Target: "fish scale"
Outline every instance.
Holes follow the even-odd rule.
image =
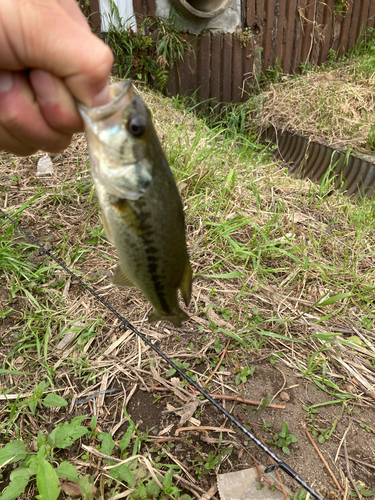
[[[187,306],[190,300],[192,275],[186,244],[184,216],[181,199],[174,179],[152,123],[151,114],[128,80],[111,85],[110,89],[114,99],[103,107],[89,109],[80,104],[79,109],[84,121],[89,148],[93,179],[101,208],[104,227],[108,238],[116,247],[120,262],[111,282],[120,286],[137,286],[154,307],[148,321],[167,320],[178,326],[189,317],[180,307],[177,293],[179,289]]]

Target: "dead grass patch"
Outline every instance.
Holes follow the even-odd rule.
[[[353,149],[360,152],[372,153],[375,151],[372,137],[375,120],[375,105],[374,90],[375,78],[371,68],[374,64],[373,59],[364,64],[362,59],[355,59],[330,70],[319,69],[293,78],[287,78],[281,83],[271,85],[269,90],[259,97],[259,118],[261,128],[271,126],[307,137],[312,141]]]

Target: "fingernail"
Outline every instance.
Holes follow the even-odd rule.
[[[33,70],[30,75],[31,82],[39,104],[44,105],[53,105],[57,103],[57,91],[56,86],[53,79],[49,73],[42,70]]]
[[[8,92],[13,88],[14,82],[14,78],[12,73],[8,71],[0,71],[0,94]]]
[[[93,100],[93,102],[92,106],[95,107],[101,106],[107,104],[110,100],[109,88],[107,84],[100,93],[98,93]]]

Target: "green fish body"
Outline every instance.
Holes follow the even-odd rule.
[[[140,97],[135,94],[131,82],[127,81],[111,85],[111,89],[116,98],[107,105],[91,109],[78,105],[83,117],[90,153],[94,183],[101,207],[104,226],[108,239],[115,245],[120,262],[111,282],[120,286],[134,286],[140,289],[153,306],[153,312],[149,317],[150,322],[165,320],[178,326],[189,317],[179,306],[178,295],[179,289],[186,305],[190,302],[192,273],[187,252],[183,208],[177,187],[154,128],[150,112]]]

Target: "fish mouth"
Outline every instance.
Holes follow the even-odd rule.
[[[131,136],[127,128],[125,115],[135,113],[135,96],[131,80],[112,83],[109,89],[112,100],[108,103],[99,107],[90,108],[81,103],[76,104],[84,122],[89,145],[92,170],[93,175],[109,193],[120,198],[136,200],[145,194],[152,179],[152,174],[147,155],[147,147],[144,142]],[[133,146],[137,140],[136,147]]]
[[[82,103],[81,102],[77,102],[78,109],[84,121],[88,119],[90,125],[94,122],[101,121],[109,117],[118,111],[122,110],[125,107],[130,106],[133,94],[133,86],[131,80],[127,80],[123,81],[115,82],[110,85],[109,90],[111,101],[105,105],[90,108]],[[123,102],[125,97],[128,97],[127,102]]]

